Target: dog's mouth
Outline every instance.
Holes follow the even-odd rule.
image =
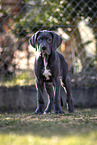
[[[44,55],[47,54],[45,51],[40,52]]]
[[[47,53],[42,53],[42,57],[46,59],[47,61],[49,57],[49,55]]]
[[[50,52],[46,51],[42,51],[41,54],[44,55],[50,55]]]

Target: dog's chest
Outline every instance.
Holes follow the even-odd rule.
[[[46,80],[49,80],[51,75],[51,72],[49,68],[47,68],[47,64],[48,64],[45,58],[44,59],[44,67],[43,76],[45,76]]]

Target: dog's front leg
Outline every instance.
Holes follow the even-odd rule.
[[[35,82],[37,83],[37,108],[34,113],[35,114],[43,114],[44,110],[44,106],[43,93],[44,87],[44,83],[40,81]]]
[[[52,83],[45,83],[46,89],[49,96],[48,97],[48,102],[47,107],[44,112],[44,114],[48,113],[52,113],[51,112],[54,102],[54,92],[53,88]]]
[[[60,94],[61,85],[60,80],[59,78],[56,78],[54,84],[55,88],[55,92],[54,105],[54,110],[55,114],[64,114],[64,112],[61,108]]]

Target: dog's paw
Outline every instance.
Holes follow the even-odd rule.
[[[51,112],[44,111],[43,115],[44,114],[51,114]]]
[[[55,103],[54,110],[55,114],[64,114],[66,113],[62,110],[60,105],[56,104]]]
[[[65,114],[65,113],[62,109],[58,109],[54,111],[56,115],[57,114]]]
[[[40,115],[44,113],[35,111],[33,114],[34,115],[38,115],[39,114]]]
[[[67,108],[69,112],[70,113],[74,113],[74,106],[72,102],[68,102],[70,103],[67,103]]]
[[[43,111],[39,109],[36,109],[34,113],[32,113],[37,115],[38,113],[39,115],[43,114]]]
[[[43,114],[50,114],[51,113],[51,109],[49,108],[45,109],[45,110]]]
[[[74,108],[70,108],[68,109],[69,113],[74,113]]]

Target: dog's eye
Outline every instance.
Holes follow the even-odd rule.
[[[42,38],[38,38],[38,40],[36,41],[41,42],[42,40]]]
[[[53,39],[49,38],[46,40],[50,43],[53,41],[51,40]]]

